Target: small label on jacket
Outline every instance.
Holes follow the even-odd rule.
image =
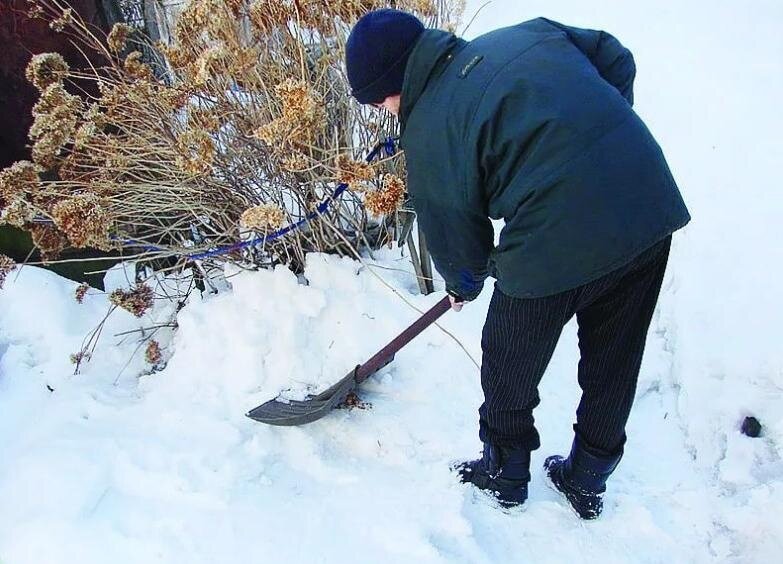
[[[481,60],[485,57],[482,55],[480,56],[476,56],[467,63],[462,69],[459,74],[459,78],[465,78]]]

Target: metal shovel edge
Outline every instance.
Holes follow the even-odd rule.
[[[451,307],[447,295],[365,363],[357,366],[344,377],[332,386],[320,393],[302,400],[286,400],[279,397],[268,401],[249,411],[246,416],[261,423],[278,426],[299,426],[321,419],[346,400],[349,394],[372,375],[392,361],[396,353],[426,328],[433,323]]]

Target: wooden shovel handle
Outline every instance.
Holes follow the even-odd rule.
[[[366,362],[356,368],[356,382],[361,383],[382,367],[401,349],[426,328],[436,321],[441,316],[450,309],[450,305],[449,296],[447,295],[395,338],[387,345]]]

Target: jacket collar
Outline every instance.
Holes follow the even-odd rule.
[[[401,95],[401,103],[399,119],[401,135],[404,131],[405,124],[415,105],[431,79],[441,74],[452,58],[447,55],[453,55],[468,43],[451,33],[435,29],[427,29],[421,35],[411,53],[406,68]]]

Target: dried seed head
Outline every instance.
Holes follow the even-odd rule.
[[[68,65],[62,56],[58,53],[44,53],[33,56],[25,71],[26,78],[40,91],[42,91],[52,84],[61,83],[63,79],[67,76],[70,70]]]
[[[2,208],[0,215],[0,225],[5,224],[21,228],[34,219],[36,214],[34,208],[26,201],[20,198],[13,200]]]
[[[16,268],[16,263],[9,257],[3,254],[0,254],[0,289],[2,289],[5,281],[8,274]]]
[[[107,43],[109,47],[113,52],[118,53],[124,49],[130,35],[133,31],[132,27],[124,23],[115,24],[107,37]]]
[[[285,142],[289,134],[290,129],[285,121],[281,119],[276,119],[257,128],[253,134],[253,136],[259,139],[269,146],[273,148],[277,147]]]
[[[289,10],[284,3],[279,0],[254,0],[250,5],[248,11],[248,15],[254,27],[264,36],[268,36],[272,34],[275,29],[286,25],[291,14]]]
[[[156,47],[164,56],[174,69],[180,69],[186,67],[188,64],[193,63],[196,58],[192,51],[183,46],[177,45],[170,45],[162,43],[158,43]]]
[[[179,15],[175,27],[175,42],[181,45],[186,45],[196,43],[202,38],[223,39],[237,36],[237,15],[232,9],[238,4],[237,0],[191,0],[185,8]]]
[[[150,340],[147,346],[145,353],[145,358],[146,362],[154,366],[160,364],[162,360],[162,352],[158,341],[154,340]]]
[[[191,129],[202,129],[208,131],[215,131],[220,128],[221,122],[220,118],[212,109],[190,107],[188,115],[188,127]]]
[[[9,167],[0,171],[0,198],[9,201],[13,200],[24,195],[28,195],[33,197],[38,193],[40,186],[40,182],[37,170],[34,164],[28,161],[18,161]]]
[[[71,363],[76,364],[80,364],[85,361],[89,361],[92,355],[87,351],[83,350],[76,353],[70,354],[70,359]]]
[[[360,189],[362,182],[366,182],[372,180],[376,177],[376,172],[371,164],[363,161],[355,161],[344,155],[337,156],[336,168],[338,169],[337,179],[338,183],[343,183],[348,185],[352,189]]]
[[[61,150],[73,136],[83,105],[82,100],[77,96],[69,94],[60,83],[54,83],[46,88],[33,108],[33,114],[34,120],[29,132],[29,138],[34,142],[32,151],[34,163],[47,168],[52,168],[60,154]]]
[[[229,69],[231,56],[226,46],[222,44],[218,44],[210,47],[201,54],[196,61],[197,73],[195,78],[197,82],[203,84],[211,79],[224,73]]]
[[[283,118],[290,122],[294,123],[300,120],[312,120],[318,112],[320,105],[315,92],[311,87],[304,82],[300,80],[289,78],[280,83],[275,87],[275,91],[282,101],[283,111]]]
[[[44,15],[43,8],[39,4],[28,1],[28,4],[30,4],[27,14],[30,19],[43,19]]]
[[[372,214],[377,215],[390,214],[399,209],[403,202],[405,191],[405,184],[398,176],[391,174],[386,174],[383,180],[382,189],[366,193],[365,206]]]
[[[50,28],[59,33],[63,31],[67,27],[73,23],[73,10],[70,8],[64,8],[60,16],[49,24]]]
[[[201,130],[189,129],[182,133],[177,139],[177,145],[178,155],[176,159],[176,165],[183,171],[193,175],[201,175],[210,174],[216,151],[214,143],[210,135],[207,131]]]
[[[34,245],[39,249],[43,261],[46,262],[57,259],[62,251],[68,246],[68,240],[66,236],[53,225],[35,223],[29,229]]]
[[[109,301],[113,304],[131,313],[137,317],[142,317],[146,311],[152,307],[154,299],[153,289],[145,284],[138,284],[134,289],[127,291],[121,289],[117,289],[112,292],[109,297]]]
[[[285,214],[283,210],[274,204],[264,204],[245,210],[241,216],[240,223],[244,228],[260,231],[264,231],[270,228],[278,228],[282,226],[285,219]]]
[[[82,304],[86,295],[86,294],[90,287],[87,283],[81,283],[77,288],[75,292],[75,298],[78,303]]]
[[[146,81],[152,80],[154,76],[152,70],[149,66],[142,62],[142,53],[138,51],[132,51],[126,58],[123,65],[124,70],[133,78]]]
[[[283,169],[289,172],[299,172],[307,169],[310,165],[310,161],[306,155],[298,151],[294,151],[283,158],[281,164]]]
[[[58,228],[64,232],[72,244],[76,247],[94,247],[105,250],[110,250],[113,246],[109,238],[109,230],[110,220],[105,206],[95,194],[85,193],[57,202],[52,208],[52,216]]]
[[[275,86],[275,91],[280,100],[282,108],[282,116],[260,127],[254,132],[254,136],[260,139],[271,147],[280,150],[285,144],[304,145],[310,144],[314,138],[325,127],[325,115],[317,93],[308,85],[301,80],[287,79]]]

